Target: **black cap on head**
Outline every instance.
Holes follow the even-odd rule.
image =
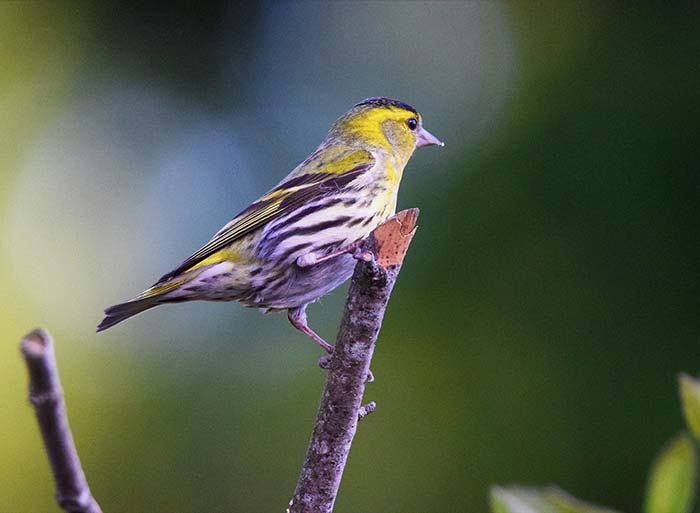
[[[364,105],[376,107],[388,106],[400,108],[417,114],[417,111],[411,106],[398,100],[386,97],[373,97],[365,99],[356,105],[354,107],[366,106]]]

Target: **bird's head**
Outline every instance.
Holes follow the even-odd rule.
[[[417,147],[432,145],[445,145],[422,126],[422,117],[413,107],[395,99],[383,97],[373,97],[362,101],[335,122],[329,133],[329,137],[344,143],[369,149],[382,150],[403,161],[407,161]]]

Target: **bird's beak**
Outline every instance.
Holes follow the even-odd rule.
[[[426,128],[421,127],[417,133],[416,138],[416,147],[420,147],[432,145],[444,146],[444,143],[425,129]]]

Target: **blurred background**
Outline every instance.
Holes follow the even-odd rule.
[[[489,483],[558,484],[578,496],[629,512],[640,511],[648,466],[664,442],[684,426],[676,396],[676,373],[700,368],[700,243],[698,152],[700,8],[688,2],[632,8],[622,1],[491,2],[203,3],[160,10],[127,3],[7,2],[0,4],[0,357],[0,510],[16,512],[56,512],[48,465],[27,396],[25,370],[17,349],[20,337],[37,325],[53,332],[74,434],[94,493],[106,511],[283,511],[292,494],[309,438],[324,379],[316,346],[289,326],[284,315],[265,316],[236,304],[191,303],[158,308],[97,336],[94,332],[104,307],[133,296],[198,248],[225,222],[280,179],[318,145],[333,120],[365,96],[389,95],[414,105],[424,116],[425,126],[447,144],[417,152],[404,174],[399,207],[421,207],[420,226],[390,304],[372,366],[377,379],[366,391],[379,409],[360,426],[337,502],[337,513],[486,511]],[[313,327],[333,340],[344,301],[345,287],[309,308]]]

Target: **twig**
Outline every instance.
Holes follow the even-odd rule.
[[[29,372],[30,384],[30,401],[34,408],[56,484],[56,499],[60,507],[69,513],[102,513],[101,508],[91,494],[78,456],[68,422],[54,351],[52,338],[46,330],[36,329],[23,338],[20,348]]]
[[[328,513],[332,511],[344,468],[360,417],[370,412],[369,404],[361,410],[361,403],[372,356],[388,300],[414,233],[419,209],[410,209],[401,212],[375,230],[363,246],[363,251],[370,251],[376,260],[358,262],[353,275],[335,349],[331,359],[327,378],[309,447],[289,509],[289,513]]]
[[[372,401],[367,404],[360,407],[358,413],[358,420],[361,420],[375,410],[377,405],[374,401]]]

